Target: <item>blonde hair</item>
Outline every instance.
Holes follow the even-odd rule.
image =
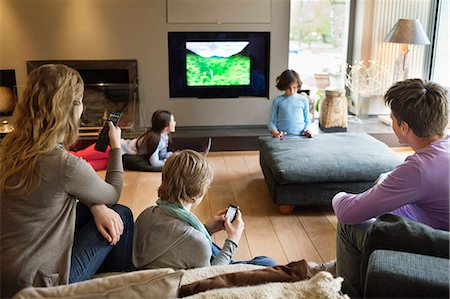
[[[64,65],[55,64],[41,65],[30,73],[27,84],[22,97],[15,108],[12,118],[15,129],[5,137],[0,146],[0,170],[2,174],[0,180],[0,191],[16,192],[25,195],[30,193],[40,185],[40,170],[37,163],[40,157],[51,152],[64,137],[63,146],[67,147],[75,142],[78,137],[79,121],[79,116],[75,111],[75,107],[82,104],[82,99],[84,91],[84,83],[79,73],[75,70]],[[21,173],[17,179],[9,180],[12,176]]]
[[[158,195],[160,199],[169,202],[176,203],[189,202],[193,203],[196,199],[206,194],[207,190],[213,179],[213,172],[211,167],[206,158],[200,154],[192,150],[184,150],[174,153],[166,162],[162,171],[162,183],[158,190]]]

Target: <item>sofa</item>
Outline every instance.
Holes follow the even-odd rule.
[[[391,214],[384,214],[377,219],[368,233],[363,254],[361,269],[361,284],[365,298],[449,298],[450,280],[449,274],[450,270],[449,250],[450,232],[431,228],[432,227]]]
[[[362,260],[361,282],[365,298],[449,298],[449,246],[450,236],[449,232],[434,229],[422,224],[391,214],[384,214],[377,219],[368,234]],[[177,298],[181,288],[194,283],[204,282],[231,273],[257,271],[267,268],[259,266],[241,264],[225,265],[177,271],[169,268],[137,271],[128,273],[112,273],[103,274],[92,280],[69,285],[45,288],[27,288],[15,295],[14,299],[35,298],[67,298],[76,299],[99,298]],[[334,278],[328,272],[320,272],[310,279],[293,282],[275,282],[249,286],[217,288],[190,295],[184,298],[299,298],[349,299],[347,295],[340,293],[342,278]]]
[[[105,276],[101,275],[97,278],[88,281],[67,285],[45,288],[26,288],[15,295],[14,299],[37,298],[68,298],[72,299],[103,298],[125,298],[129,299],[140,298],[177,298],[182,287],[197,283],[208,284],[210,279],[215,277],[219,280],[228,273],[244,273],[252,275],[256,271],[260,271],[268,268],[260,266],[240,264],[232,264],[234,265],[216,266],[186,270],[175,271],[169,268],[137,271],[128,273],[114,274],[109,273]],[[258,285],[237,287],[217,288],[200,292],[184,297],[189,299],[210,298],[300,298],[349,299],[348,296],[340,293],[342,278],[333,278],[330,273],[320,272],[310,279],[292,282],[279,282],[263,283]]]
[[[281,213],[288,213],[292,211],[294,206],[309,205],[330,205],[332,199],[335,194],[341,191],[352,193],[360,193],[373,186],[374,182],[381,173],[389,172],[396,166],[402,163],[403,159],[395,153],[384,143],[365,133],[332,133],[330,134],[319,134],[312,138],[306,138],[299,136],[282,140],[266,136],[259,137],[257,143],[260,153],[260,163],[264,177],[274,204],[279,205]]]

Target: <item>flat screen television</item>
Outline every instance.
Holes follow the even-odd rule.
[[[269,58],[270,32],[168,32],[169,61],[169,85],[171,98],[184,97],[211,98],[234,98],[242,96],[263,97],[268,98],[269,94],[268,80],[269,76]]]

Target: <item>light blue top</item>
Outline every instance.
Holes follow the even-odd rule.
[[[290,96],[281,95],[275,98],[273,102],[270,118],[268,125],[269,132],[275,129],[281,132],[287,132],[287,134],[299,135],[303,133],[304,130],[308,129],[309,123],[309,107],[307,97],[297,94],[294,95]]]
[[[154,153],[150,156],[149,161],[149,162],[151,166],[160,167],[164,166],[165,162],[170,156],[173,153],[167,151],[168,148],[169,136],[165,134],[161,134],[160,141]]]

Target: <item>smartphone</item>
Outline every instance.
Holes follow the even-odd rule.
[[[225,215],[226,218],[230,219],[230,222],[233,222],[236,216],[237,212],[239,209],[239,207],[235,205],[231,204],[228,207],[227,211]]]

